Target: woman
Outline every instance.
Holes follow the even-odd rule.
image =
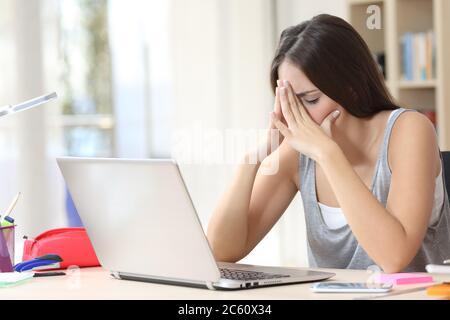
[[[440,263],[450,255],[450,208],[443,178],[442,162],[434,128],[430,121],[418,112],[396,106],[386,88],[381,74],[366,44],[353,27],[340,18],[328,15],[321,15],[283,31],[272,65],[271,81],[276,97],[270,128],[279,130],[284,138],[277,150],[270,150],[269,143],[258,147],[269,150],[270,155],[251,165],[248,160],[254,155],[251,150],[245,156],[245,163],[240,165],[230,186],[221,199],[209,223],[208,239],[217,260],[235,262],[246,256],[268,232],[284,212],[299,190],[302,196],[305,213],[309,262],[312,267],[363,269],[375,264],[388,273],[404,271],[424,271],[427,263]],[[279,158],[279,170],[274,175],[265,175],[258,168]]]

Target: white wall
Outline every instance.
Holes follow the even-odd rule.
[[[347,19],[347,0],[321,0],[317,1],[309,0],[277,0],[278,6],[278,12],[277,17],[278,31],[280,32],[287,27],[293,25],[297,24],[303,21],[311,19],[315,15],[325,13],[338,16],[344,19]]]

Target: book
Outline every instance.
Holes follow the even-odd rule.
[[[401,55],[402,79],[406,81],[421,81],[435,79],[436,74],[435,69],[435,36],[433,31],[423,32],[415,33],[407,32],[402,35],[400,39],[401,51]]]
[[[433,110],[425,110],[420,112],[425,115],[433,124],[436,128],[437,123],[436,116],[436,112]]]

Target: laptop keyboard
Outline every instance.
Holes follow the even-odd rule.
[[[282,274],[275,274],[271,273],[259,272],[240,270],[224,268],[220,268],[221,276],[221,277],[225,279],[236,280],[240,280],[244,281],[249,280],[253,280],[274,279],[281,278],[290,277],[290,275]]]

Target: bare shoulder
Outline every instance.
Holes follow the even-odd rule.
[[[408,112],[403,112],[398,118],[393,126],[389,143],[388,158],[391,169],[403,163],[405,158],[416,157],[422,158],[428,162],[436,164],[438,170],[440,169],[439,165],[440,159],[438,151],[438,144],[435,129],[430,120],[424,115],[418,112],[410,111]]]
[[[416,143],[425,142],[428,144],[434,144],[436,147],[437,141],[436,133],[432,123],[426,116],[419,112],[413,111],[408,112],[403,112],[398,118],[393,126],[391,135],[390,144],[401,144],[407,142],[418,142]]]

